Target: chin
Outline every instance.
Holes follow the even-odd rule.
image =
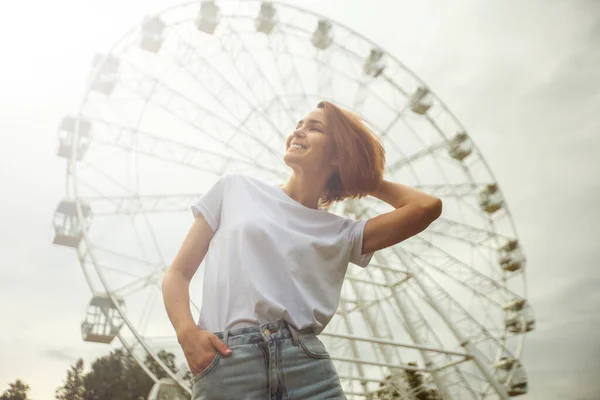
[[[293,169],[297,167],[298,167],[298,163],[294,158],[293,154],[286,152],[283,157],[283,160],[285,164],[289,167]]]

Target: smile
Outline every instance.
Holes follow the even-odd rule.
[[[291,148],[302,150],[306,150],[306,147],[302,145],[298,144],[291,144],[290,147]]]

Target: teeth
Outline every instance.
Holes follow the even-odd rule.
[[[305,149],[305,147],[298,144],[292,144],[290,147],[298,149]]]

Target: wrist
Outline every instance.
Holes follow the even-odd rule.
[[[385,202],[384,198],[388,197],[385,193],[389,192],[389,188],[390,182],[385,180],[382,180],[377,186],[377,187],[369,192],[369,195],[376,198],[380,200],[384,200]]]
[[[182,324],[175,329],[177,339],[180,344],[189,336],[189,333],[194,331],[200,328],[191,320]]]

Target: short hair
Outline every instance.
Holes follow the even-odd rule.
[[[359,198],[364,197],[379,187],[383,179],[385,163],[385,151],[378,137],[369,129],[358,115],[350,111],[343,109],[328,101],[320,101],[316,107],[323,109],[327,133],[332,143],[332,157],[337,157],[339,163],[337,171],[330,176],[327,182],[322,196],[320,200],[321,205],[326,208],[335,202],[348,198]]]

